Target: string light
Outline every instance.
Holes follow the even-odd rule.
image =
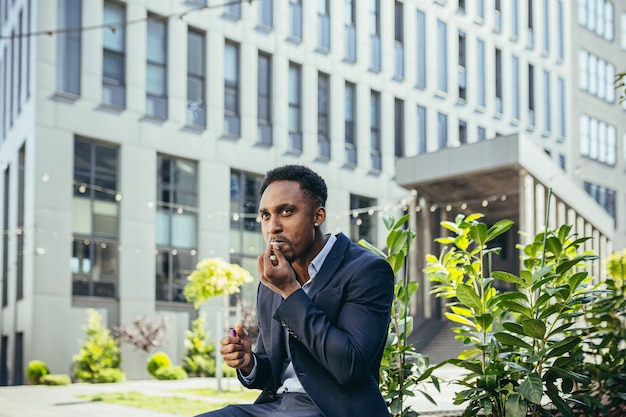
[[[52,30],[44,30],[25,33],[16,33],[9,35],[0,35],[0,40],[5,39],[16,39],[43,36],[51,36],[59,34],[78,32],[84,32],[94,30],[108,29],[115,34],[120,27],[127,27],[135,24],[142,23],[152,20],[166,21],[177,18],[183,21],[188,14],[204,10],[222,8],[238,4],[246,3],[250,4],[255,0],[233,0],[222,3],[213,5],[204,4],[181,12],[173,13],[165,16],[151,15],[141,18],[130,20],[126,20],[118,22],[86,26],[65,28],[60,28]]]

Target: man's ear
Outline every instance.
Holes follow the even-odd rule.
[[[326,213],[325,207],[321,206],[320,206],[314,210],[314,222],[318,227],[322,225],[325,221]]]

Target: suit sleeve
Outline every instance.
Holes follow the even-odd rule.
[[[393,297],[393,273],[388,263],[383,259],[372,255],[351,263],[339,273],[348,274],[341,277],[342,288],[338,289],[341,293],[337,300],[338,306],[336,319],[332,323],[321,308],[315,305],[303,290],[298,290],[285,299],[276,311],[274,318],[279,321],[298,342],[304,345],[315,359],[322,366],[341,384],[349,384],[363,377],[371,368],[386,340]]]

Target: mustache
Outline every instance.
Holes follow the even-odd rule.
[[[289,239],[283,236],[279,235],[274,236],[270,235],[269,239],[268,244],[273,242],[290,244],[291,242]]]

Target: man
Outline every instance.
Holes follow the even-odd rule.
[[[202,417],[248,416],[353,417],[388,417],[389,413],[378,387],[379,368],[387,334],[393,297],[393,272],[385,260],[353,243],[344,234],[324,235],[321,230],[326,214],[327,187],[324,181],[318,174],[303,166],[287,165],[269,171],[262,185],[259,209],[263,235],[268,244],[264,253],[257,258],[261,284],[257,296],[257,311],[259,331],[255,352],[251,351],[251,343],[241,323],[235,326],[235,332],[221,340],[221,353],[227,365],[238,370],[238,377],[245,387],[263,390],[254,404],[230,405],[221,410],[205,413]]]

